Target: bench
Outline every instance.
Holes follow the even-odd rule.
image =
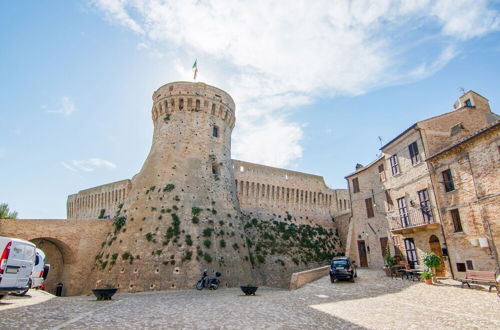
[[[492,271],[476,271],[466,270],[466,278],[459,280],[462,282],[461,285],[462,289],[466,283],[470,289],[470,283],[474,283],[481,284],[489,286],[489,293],[494,286],[498,290],[496,291],[500,293],[498,283],[496,279],[496,273]]]

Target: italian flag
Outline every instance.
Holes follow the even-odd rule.
[[[197,60],[195,60],[194,65],[193,63],[192,70],[194,75],[193,79],[196,80],[197,75],[198,71],[197,64]]]

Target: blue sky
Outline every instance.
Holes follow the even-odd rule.
[[[167,82],[192,79],[191,68],[194,58],[198,59],[200,81],[222,88],[235,97],[237,118],[232,147],[233,158],[322,175],[330,187],[345,188],[344,176],[352,171],[356,163],[368,163],[376,157],[380,145],[378,135],[386,142],[418,120],[449,111],[460,94],[459,88],[472,89],[488,98],[495,113],[500,103],[500,30],[499,2],[455,0],[427,1],[269,1],[161,1],[143,0],[39,1],[0,2],[0,202],[6,202],[24,218],[65,218],[66,196],[82,189],[131,177],[138,172],[149,151],[152,136],[151,95],[155,89]]]

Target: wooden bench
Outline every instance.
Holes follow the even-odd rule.
[[[462,282],[461,287],[463,288],[466,283],[470,289],[470,283],[475,283],[487,285],[489,286],[489,293],[494,286],[497,290],[497,292],[500,292],[496,278],[496,273],[492,271],[474,271],[466,270],[466,278],[459,280]]]

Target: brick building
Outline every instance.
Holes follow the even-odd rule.
[[[380,157],[367,166],[357,165],[356,171],[346,177],[350,184],[351,207],[352,217],[353,221],[349,221],[349,229],[347,239],[346,250],[358,263],[360,267],[381,268],[384,266],[384,256],[387,252],[387,247],[394,255],[394,247],[388,244],[391,235],[386,218],[387,214],[387,204],[383,187],[383,183],[386,179],[385,162],[384,157]]]
[[[466,137],[477,131],[489,126],[499,118],[490,110],[488,100],[472,91],[463,94],[455,104],[453,111],[415,123],[381,148],[382,156],[375,163],[380,163],[375,171],[373,164],[369,166],[372,170],[358,171],[346,177],[349,186],[352,206],[351,221],[349,237],[363,237],[362,223],[368,220],[367,213],[353,211],[363,205],[354,206],[357,198],[355,191],[356,180],[372,183],[367,189],[373,193],[374,204],[380,207],[380,216],[385,212],[385,223],[378,221],[370,223],[375,232],[389,229],[391,252],[402,251],[407,261],[412,267],[422,263],[423,254],[431,251],[442,257],[443,263],[436,271],[438,276],[454,276],[448,255],[451,247],[442,224],[441,213],[437,207],[439,201],[436,196],[436,181],[432,179],[432,170],[427,158],[461,141]],[[361,264],[360,258],[365,252],[350,245],[346,252]],[[375,208],[365,201],[365,209]],[[378,267],[381,262],[373,262],[373,267]],[[377,199],[376,191],[382,192]],[[380,180],[381,172],[384,176],[384,180]],[[381,198],[385,198],[384,202],[378,202]],[[384,204],[385,210],[381,209]]]
[[[491,125],[467,137],[430,157],[428,161],[441,215],[443,229],[447,240],[450,262],[455,278],[462,278],[465,274],[465,270],[477,270],[492,271],[500,266],[498,260],[500,240],[500,147],[500,122],[496,121]]]

